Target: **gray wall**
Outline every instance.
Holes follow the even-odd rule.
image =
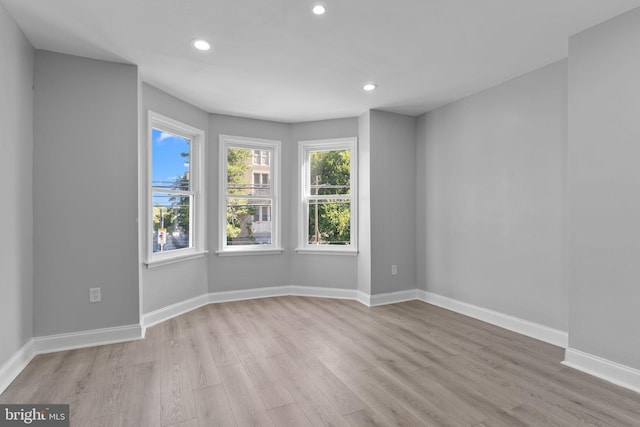
[[[138,104],[138,72],[136,67],[42,51],[36,51],[34,130],[34,261],[35,314],[34,335],[38,336],[139,323],[137,190]],[[102,303],[88,304],[88,290],[92,287],[102,287]]]
[[[32,208],[33,96],[34,50],[1,4],[0,6],[0,100],[0,127],[2,134],[0,141],[0,181],[4,183],[2,215],[2,245],[0,249],[0,271],[2,275],[0,282],[0,367],[33,336],[33,233]]]
[[[416,218],[416,164],[415,160],[416,146],[416,118],[404,115],[370,110],[370,166],[371,280],[371,295],[406,290],[416,288],[416,234],[415,230]],[[397,265],[397,275],[391,276],[391,265]]]
[[[291,201],[288,209],[292,215],[292,220],[288,225],[291,235],[288,244],[288,248],[296,248],[298,244],[298,220],[297,216],[298,208],[298,141],[351,137],[358,137],[358,122],[356,118],[348,118],[346,119],[328,120],[295,124],[291,125],[291,143],[288,147],[290,162],[284,165],[286,172],[285,178],[293,184],[290,189]],[[292,251],[291,256],[291,276],[290,281],[291,285],[356,289],[357,273],[357,257],[348,255],[324,255],[298,254]]]
[[[418,277],[419,288],[462,301],[562,330],[567,330],[567,292],[563,284],[563,202],[566,149],[566,61],[561,61],[421,116],[419,120],[417,153],[418,185],[417,189]]]
[[[372,257],[371,236],[371,187],[370,182],[371,170],[370,166],[371,162],[371,133],[370,129],[371,117],[371,112],[369,110],[358,118],[358,130],[359,134],[358,145],[358,238],[359,241],[358,248],[359,253],[357,259],[357,287],[358,291],[366,295],[371,295],[372,291],[371,261]]]
[[[299,255],[294,252],[297,242],[297,208],[295,194],[297,187],[297,141],[302,140],[358,136],[357,119],[342,119],[294,124],[289,124],[214,114],[208,114],[145,83],[143,87],[143,113],[150,109],[198,128],[205,129],[207,133],[207,192],[208,198],[207,229],[209,254],[204,258],[148,269],[141,263],[143,294],[143,312],[145,313],[210,292],[216,292],[288,285],[332,287],[353,289],[356,285],[356,258],[349,256],[333,256]],[[215,253],[218,249],[219,134],[225,134],[278,140],[282,142],[282,223],[282,242],[285,252],[279,255],[233,256],[220,256]]]
[[[569,47],[569,238],[568,242],[570,297],[569,337],[570,347],[640,369],[640,193],[640,72],[640,8],[570,38]]]
[[[140,266],[142,270],[143,314],[148,312],[208,293],[208,278],[207,259],[204,257],[196,259],[156,267],[149,269],[141,261]],[[209,120],[209,114],[150,85],[144,84],[142,89],[144,138],[146,139],[147,119],[147,111],[151,110],[199,129],[205,131],[206,141],[205,151],[210,150],[212,145],[216,148],[217,136],[208,134]],[[218,165],[209,165],[207,172],[211,174],[216,174]],[[209,248],[215,250],[210,241]],[[207,221],[210,227],[213,222]]]
[[[290,247],[282,254],[247,256],[219,256],[214,253],[218,250],[219,222],[218,214],[219,150],[219,134],[278,140],[282,142],[282,164],[287,165],[296,160],[292,155],[289,124],[215,114],[211,114],[209,120],[209,142],[207,158],[209,170],[208,184],[208,241],[210,253],[208,257],[209,281],[209,292],[215,292],[248,289],[263,287],[289,285],[290,277]],[[291,203],[291,187],[295,183],[283,176],[281,189],[282,193],[281,205],[282,209],[281,223],[283,244],[287,246],[290,240],[290,231],[296,216],[287,208]]]

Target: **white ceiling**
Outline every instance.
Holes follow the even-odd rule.
[[[137,64],[144,81],[207,111],[287,122],[294,122],[356,116],[371,108],[416,115],[566,57],[568,37],[603,21],[640,6],[639,0],[321,0],[328,12],[321,17],[311,14],[314,0],[0,0],[36,48],[100,59]],[[207,53],[197,52],[189,44],[197,36],[213,41],[214,49]],[[369,94],[361,90],[362,84],[370,81],[378,83],[378,90]]]

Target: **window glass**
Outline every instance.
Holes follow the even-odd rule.
[[[349,245],[351,241],[351,199],[335,198],[337,196],[350,194],[350,187],[351,165],[350,150],[337,150],[310,151],[308,160],[309,172],[310,193],[306,208],[308,215],[308,243],[316,245]],[[334,196],[330,198],[326,196]]]
[[[355,181],[357,177],[355,156],[356,150],[356,138],[344,138],[340,139],[309,141],[301,141],[299,147],[301,179],[300,185],[301,195],[299,211],[300,221],[298,251],[342,251],[353,252],[356,248],[356,208]]]
[[[226,237],[224,247],[232,247],[266,245],[272,245],[274,228],[271,215],[275,195],[271,184],[272,168],[270,160],[273,154],[273,149],[252,149],[242,145],[226,144],[226,175],[225,180],[226,184],[225,195],[226,219],[224,231]]]
[[[152,128],[152,186],[155,188],[165,188],[177,190],[184,190],[188,191],[190,188],[189,182],[190,176],[189,172],[190,166],[190,139],[175,135],[160,129]]]
[[[164,252],[191,247],[191,219],[190,214],[193,195],[189,193],[190,187],[190,174],[191,140],[157,128],[152,128],[152,187],[154,191],[152,197],[153,212],[152,217],[153,236],[152,253]],[[167,192],[156,191],[165,189]]]
[[[147,214],[144,221],[146,230],[146,264],[150,267],[168,262],[173,262],[177,259],[201,254],[206,251],[203,220],[205,215],[206,196],[202,174],[203,169],[204,132],[185,124],[151,111],[148,111],[148,146],[149,164],[147,187]]]
[[[163,252],[190,247],[190,236],[191,224],[190,209],[192,202],[191,196],[179,195],[169,193],[153,192],[153,252]]]

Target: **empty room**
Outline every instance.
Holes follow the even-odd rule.
[[[640,426],[640,0],[323,0],[0,0],[0,181],[8,184],[1,200],[3,242],[0,259],[0,425],[205,427],[210,426]]]

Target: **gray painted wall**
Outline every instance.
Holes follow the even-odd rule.
[[[156,267],[149,269],[141,261],[143,297],[143,314],[148,312],[208,293],[208,280],[207,258],[203,257],[197,259]],[[142,91],[144,126],[144,136],[146,140],[147,118],[147,111],[151,110],[189,125],[202,130],[206,133],[206,143],[205,151],[209,149],[212,141],[215,147],[217,139],[208,134],[209,120],[209,114],[150,85],[143,84]],[[208,173],[215,174],[217,170],[216,165],[209,165]],[[211,249],[211,241],[208,248]]]
[[[568,244],[570,301],[569,337],[570,347],[639,369],[640,365],[640,193],[640,66],[640,8],[572,37],[569,46],[569,172],[568,176],[569,216],[569,237]]]
[[[208,268],[209,292],[215,292],[258,288],[263,287],[289,285],[290,275],[290,247],[282,254],[247,256],[219,256],[214,253],[218,250],[219,222],[218,214],[219,150],[219,134],[278,140],[282,142],[282,162],[284,166],[295,160],[291,155],[291,145],[289,124],[215,114],[211,114],[209,120],[209,142],[207,158],[209,170],[208,184],[208,241],[210,253],[208,257]],[[291,180],[282,177],[282,214],[281,218],[282,240],[287,246],[290,239],[290,231],[294,217],[287,207],[291,205]]]
[[[418,268],[419,288],[462,301],[562,330],[567,331],[567,292],[563,282],[563,202],[566,149],[566,123],[567,63],[561,61],[421,116],[419,120],[417,155],[418,183],[417,192]]]
[[[354,289],[356,285],[356,258],[351,256],[334,256],[298,255],[294,251],[297,245],[297,202],[296,197],[298,173],[297,169],[298,141],[303,140],[357,136],[357,119],[342,119],[294,124],[289,124],[214,114],[210,117],[209,135],[210,141],[208,157],[210,172],[208,181],[210,198],[208,216],[210,225],[208,231],[210,249],[209,262],[209,292],[215,292],[288,285],[331,287]],[[236,256],[219,256],[214,253],[218,244],[218,169],[219,143],[218,138],[220,134],[225,134],[249,137],[282,140],[282,177],[281,222],[282,242],[285,252],[280,255]]]
[[[370,130],[371,112],[369,111],[358,117],[358,130],[359,134],[358,145],[358,236],[359,242],[358,249],[359,253],[357,259],[357,287],[358,291],[366,295],[372,295],[371,258],[371,191],[370,180],[371,170],[370,166],[371,162],[371,134]]]
[[[143,105],[144,115],[149,109],[207,131],[207,191],[208,197],[207,228],[209,254],[204,258],[148,269],[142,263],[143,309],[145,313],[210,292],[216,292],[286,285],[356,288],[356,258],[347,256],[331,256],[299,255],[294,252],[297,242],[297,207],[294,192],[297,187],[297,140],[333,138],[358,135],[357,119],[343,119],[295,124],[288,124],[206,113],[145,83],[143,87]],[[278,140],[282,141],[282,240],[285,251],[282,255],[239,256],[220,256],[215,253],[218,248],[218,230],[219,134],[225,134]]]
[[[33,227],[32,214],[33,96],[34,50],[1,4],[0,6],[0,99],[0,127],[2,134],[0,141],[0,181],[6,184],[3,191],[2,228],[3,243],[0,249],[0,271],[2,275],[0,282],[0,358],[0,367],[33,336]]]
[[[292,215],[292,220],[288,225],[291,235],[287,246],[292,249],[296,248],[298,244],[298,188],[298,141],[351,137],[358,137],[358,122],[356,118],[340,119],[301,123],[290,125],[291,131],[291,142],[288,146],[288,158],[292,160],[284,165],[286,169],[286,179],[295,184],[291,185],[291,202],[288,209]],[[291,277],[289,282],[293,285],[352,289],[356,289],[357,275],[357,257],[346,255],[323,255],[299,254],[291,251]]]
[[[371,251],[371,295],[412,289],[416,289],[416,228],[416,164],[415,160],[416,146],[416,117],[370,110],[370,195]],[[391,276],[391,265],[397,265],[397,275]]]
[[[139,323],[139,314],[137,202],[138,94],[138,67],[40,51],[36,51],[34,127],[34,269],[35,306],[34,335],[38,336]],[[88,304],[89,287],[102,287],[102,303]]]

